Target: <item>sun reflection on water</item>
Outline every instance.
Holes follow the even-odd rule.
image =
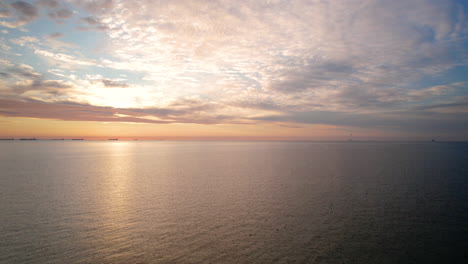
[[[132,181],[135,175],[135,165],[134,156],[127,154],[131,152],[132,145],[128,142],[104,142],[107,155],[100,157],[100,162],[103,166],[99,178],[101,182],[96,182],[100,187],[98,196],[102,199],[95,202],[100,204],[101,211],[97,212],[96,219],[95,235],[97,246],[100,250],[105,251],[106,255],[111,256],[117,255],[121,256],[126,251],[122,249],[133,242],[131,229],[135,224],[132,216],[135,215],[131,212],[132,204]]]

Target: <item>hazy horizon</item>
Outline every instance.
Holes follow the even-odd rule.
[[[263,138],[265,137],[257,138],[224,138],[222,137],[218,138],[214,137],[204,138],[169,138],[171,137],[163,138],[159,137],[149,138],[145,138],[131,137],[127,138],[111,137],[105,137],[99,138],[93,137],[91,138],[81,137],[13,137],[2,137],[0,140],[32,140],[30,139],[39,140],[68,140],[103,141],[109,141],[113,140],[124,141],[209,141],[244,142],[286,142],[318,142],[316,143],[325,142],[323,143],[332,142],[343,142],[356,143],[363,142],[392,143],[396,142],[413,143],[435,142],[444,143],[457,142],[459,143],[468,142],[468,140],[448,140],[426,139],[319,139],[321,140],[313,139],[291,138]]]

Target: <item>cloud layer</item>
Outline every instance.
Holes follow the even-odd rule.
[[[118,1],[106,0],[66,1],[42,0],[37,2],[11,1],[0,6],[0,25],[10,29],[26,27],[42,17],[50,19],[55,23],[73,26],[76,33],[52,31],[37,35],[11,36],[8,44],[33,53],[50,68],[44,70],[25,66],[10,58],[1,71],[0,95],[9,100],[42,102],[46,104],[67,102],[102,109],[132,109],[126,116],[137,122],[186,123],[245,123],[252,124],[266,122],[295,123],[316,123],[352,127],[371,126],[424,131],[430,127],[446,131],[466,129],[467,78],[449,76],[452,70],[467,67],[467,42],[468,32],[465,3],[458,1],[412,0],[404,1],[344,0],[340,1],[310,0],[283,1],[277,0],[216,1],[160,0]],[[91,46],[75,38],[66,39],[69,34],[98,34],[100,41]],[[15,115],[31,116],[25,112],[16,111]],[[13,112],[10,108],[4,110],[4,115]]]

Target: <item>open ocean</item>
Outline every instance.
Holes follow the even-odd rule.
[[[464,263],[468,258],[468,143],[458,143],[294,142],[149,141],[0,141],[0,264],[53,263],[125,264],[164,263],[448,263]]]

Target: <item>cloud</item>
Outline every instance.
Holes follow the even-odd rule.
[[[440,73],[461,64],[464,54],[452,51],[464,49],[462,40],[466,19],[458,10],[458,6],[450,1],[437,2],[428,0],[400,1],[295,1],[291,2],[277,1],[266,2],[244,1],[240,5],[229,1],[179,1],[142,1],[137,5],[125,2],[113,6],[111,1],[87,1],[85,5],[93,15],[82,19],[89,25],[104,24],[110,39],[109,50],[116,60],[112,67],[129,70],[140,69],[153,76],[147,79],[156,80],[162,78],[154,73],[163,72],[170,81],[164,83],[168,89],[182,85],[176,79],[199,72],[190,87],[200,92],[216,90],[218,85],[229,86],[233,94],[250,87],[257,87],[257,93],[275,93],[293,99],[297,94],[304,103],[304,107],[322,105],[322,110],[343,110],[354,111],[358,109],[373,108],[379,105],[388,107],[404,100],[398,96],[406,95],[408,100],[419,97],[411,94],[408,88],[426,75]],[[323,104],[324,99],[330,103]]]
[[[402,131],[425,134],[430,130],[432,135],[442,135],[446,133],[465,133],[468,129],[468,118],[466,113],[452,112],[401,111],[376,114],[356,114],[352,113],[317,111],[313,112],[293,113],[287,115],[258,117],[251,120],[242,120],[233,116],[223,115],[217,115],[213,116],[194,114],[200,112],[209,111],[213,107],[206,105],[191,106],[185,102],[183,108],[175,109],[175,105],[165,108],[124,108],[102,107],[63,101],[54,103],[49,103],[32,100],[24,101],[0,99],[0,115],[6,117],[27,117],[51,119],[82,121],[117,122],[156,123],[162,124],[179,123],[214,124],[226,123],[237,124],[276,123],[283,126],[301,127],[296,124],[323,124],[341,127],[348,127],[352,132],[354,127],[361,129],[365,128],[372,129],[380,129],[388,131]],[[468,104],[464,102],[457,104],[433,106],[434,108],[457,107],[463,106],[467,109]],[[405,116],[404,120],[400,116]]]
[[[101,23],[95,18],[91,16],[87,17],[84,17],[80,19],[90,25],[96,25]]]
[[[3,109],[4,115],[68,120],[109,121],[155,123],[189,123],[212,124],[228,122],[233,123],[249,123],[248,121],[235,115],[231,116],[219,111],[221,107],[193,98],[184,98],[168,102],[163,108],[154,106],[142,108],[118,108],[95,106],[88,104],[95,99],[97,89],[104,89],[113,88],[118,89],[131,87],[129,85],[115,80],[103,79],[100,75],[90,76],[92,82],[87,82],[74,79],[69,81],[44,79],[44,76],[38,73],[29,65],[20,65],[5,61],[1,61],[6,67],[0,67],[0,75],[3,79],[0,83],[0,98],[8,98],[13,101],[34,102],[37,107],[44,106],[38,102],[43,102],[47,111],[39,109],[37,113],[31,112],[13,108]],[[62,104],[85,105],[89,109],[94,107],[95,111],[102,112],[101,109],[113,109],[114,113],[127,118],[118,120],[114,117],[105,117],[112,119],[103,119],[104,117],[86,114],[86,119],[78,117],[79,111],[68,119],[60,114],[60,117],[47,109],[52,109],[54,104]],[[120,95],[115,91],[116,98],[128,99],[127,96],[134,96],[135,92],[124,93]],[[66,77],[64,70],[59,70],[59,76]],[[104,99],[114,96],[103,92]],[[96,81],[101,85],[95,86]],[[141,92],[138,96],[145,96]],[[133,89],[142,89],[138,86]],[[18,103],[19,107],[24,104]]]
[[[120,83],[115,81],[106,79],[102,79],[101,81],[104,85],[105,87],[114,88],[116,87],[121,88],[125,88],[129,87],[129,85],[124,83]]]
[[[15,64],[5,60],[1,61],[0,61],[3,65],[0,69],[3,73],[4,78],[14,78],[17,80],[36,80],[42,77],[42,75],[41,74],[36,72],[31,66],[24,64]]]
[[[38,0],[37,3],[42,6],[50,8],[58,8],[60,5],[59,1],[55,0]]]
[[[62,20],[71,18],[75,14],[67,8],[60,8],[61,4],[59,1],[51,0],[41,0],[31,3],[24,1],[16,1],[10,4],[11,9],[0,10],[0,18],[11,18],[6,21],[0,21],[0,25],[7,27],[14,28],[21,27],[39,18],[40,14],[40,9],[43,8],[47,9],[49,18],[53,19],[57,22],[62,23]]]
[[[74,87],[69,83],[63,81],[55,80],[44,80],[40,79],[36,76],[34,76],[36,80],[31,80],[20,82],[17,83],[14,87],[17,91],[21,93],[22,92],[32,90],[49,91],[51,90],[66,89]]]
[[[243,123],[235,120],[228,120],[232,117],[225,116],[211,117],[198,117],[190,114],[190,109],[182,110],[174,110],[161,108],[143,109],[123,109],[108,107],[101,107],[75,103],[71,102],[53,103],[47,103],[33,100],[25,101],[0,99],[0,116],[9,117],[26,117],[76,121],[120,122],[149,123],[167,124],[172,123],[184,123],[213,124],[222,123],[227,121],[230,123]]]
[[[0,48],[4,50],[10,50],[11,48],[11,47],[3,43],[0,43]],[[3,41],[1,38],[0,39],[1,40]]]
[[[0,76],[3,78],[10,78],[11,74],[2,72],[0,72]]]
[[[468,83],[462,82],[458,82],[456,83],[441,85],[433,86],[428,88],[422,89],[417,90],[408,92],[408,96],[411,98],[416,99],[425,99],[430,97],[434,97],[438,96],[445,95],[452,93],[460,89],[467,89],[468,87]]]
[[[11,28],[16,28],[24,25],[34,20],[38,17],[39,13],[38,8],[33,5],[27,2],[23,1],[18,1],[14,2],[10,5],[16,13],[17,19],[12,21],[0,21],[0,25]]]
[[[18,45],[23,46],[24,46],[31,43],[38,43],[39,41],[40,40],[35,37],[29,36],[22,36],[22,37],[14,39],[10,39],[10,43],[11,42]]]
[[[380,129],[388,131],[401,131],[417,133],[424,135],[430,133],[433,135],[444,133],[465,133],[468,129],[468,117],[466,113],[456,112],[445,113],[441,112],[413,111],[400,111],[381,113],[369,113],[365,114],[341,112],[317,111],[312,112],[292,113],[287,115],[262,117],[258,118],[260,121],[293,122],[305,124],[324,124],[342,127],[355,128]]]
[[[66,19],[71,18],[74,14],[73,12],[67,9],[63,8],[61,9],[47,13],[50,18],[58,20],[59,19]]]
[[[11,17],[12,14],[10,10],[4,9],[2,10],[0,10],[0,18],[7,18]]]
[[[97,13],[104,12],[110,9],[114,6],[114,1],[112,0],[74,0],[73,2],[77,5],[91,12]]]
[[[30,3],[22,1],[18,1],[11,4],[11,6],[21,15],[25,17],[32,18],[36,18],[38,15],[38,9]]]
[[[3,80],[0,80],[0,98],[15,98],[32,99],[52,102],[62,100],[74,100],[79,93],[76,89],[76,87],[73,83],[61,80],[46,80],[43,75],[35,71],[33,67],[25,64],[16,64],[5,61],[5,66],[0,68],[0,74]]]
[[[54,32],[56,33],[49,34],[48,37],[51,38],[61,38],[65,35],[64,34],[59,32]]]
[[[108,29],[108,27],[96,18],[92,16],[87,16],[89,17],[84,17],[80,19],[82,21],[86,23],[88,27],[89,28],[84,27],[80,27],[84,30],[89,30],[93,29],[100,30],[104,30]]]
[[[53,61],[63,67],[68,67],[76,65],[98,65],[95,61],[87,59],[80,59],[72,55],[64,53],[54,52],[49,51],[38,48],[35,48],[34,51],[35,53]]]
[[[119,110],[111,108],[109,108],[71,104],[55,104],[40,102],[29,102],[9,100],[4,100],[0,99],[0,115],[8,117],[26,117],[52,119],[74,121],[88,121],[111,122],[133,122],[156,123],[167,123],[169,122],[141,118],[132,116],[126,117],[118,116]]]
[[[464,114],[468,113],[468,98],[462,98],[461,100],[453,102],[428,105],[420,106],[414,109],[419,111],[419,110],[432,112],[445,113],[457,113]]]
[[[76,14],[77,35],[93,34],[97,47],[89,47],[88,37],[79,50],[60,41],[61,33],[51,33],[43,43],[24,36],[9,41],[31,49],[49,67],[62,69],[66,72],[49,71],[70,82],[71,88],[46,88],[47,80],[41,78],[39,82],[23,83],[24,90],[32,91],[17,97],[54,102],[64,101],[131,109],[126,115],[142,118],[154,118],[168,122],[198,122],[202,123],[235,122],[255,123],[260,122],[318,123],[348,126],[386,126],[401,129],[407,126],[414,130],[448,122],[446,127],[455,127],[451,122],[458,118],[463,123],[466,119],[455,113],[465,111],[464,105],[460,105],[460,96],[467,93],[466,78],[458,76],[452,80],[447,73],[459,67],[465,67],[468,61],[466,41],[468,23],[464,4],[459,1],[410,0],[405,1],[339,0],[328,1],[314,0],[280,1],[172,0],[111,1],[107,0],[70,1],[66,3],[45,0],[37,2],[52,19],[66,19]],[[4,19],[1,23],[13,23],[27,17],[38,17],[24,8],[9,7],[16,18]],[[6,78],[19,78],[20,74],[2,70]],[[121,74],[127,74],[126,80],[115,78]],[[407,116],[415,125],[403,120]],[[45,88],[32,89],[33,85]],[[97,76],[88,78],[90,72]]]
[[[357,69],[352,68],[355,67],[349,62],[344,61],[340,62],[336,61],[320,62],[311,61],[306,63],[301,69],[294,68],[290,70],[287,70],[281,73],[279,80],[272,82],[269,88],[281,92],[290,93],[307,91],[308,90],[330,86],[339,85],[343,85],[342,81],[347,81],[352,78],[353,74],[358,74]]]

